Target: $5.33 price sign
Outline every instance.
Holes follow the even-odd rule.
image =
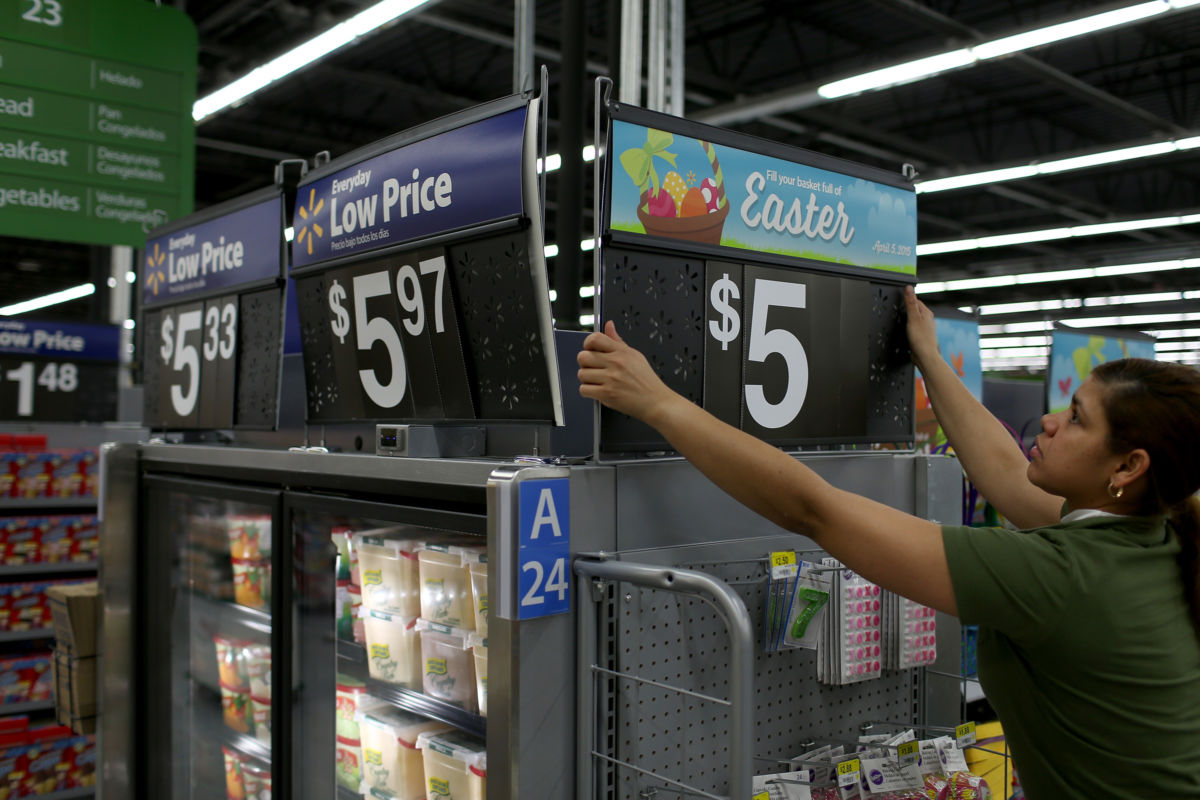
[[[148,420],[149,424],[171,428],[230,428],[234,423],[236,360],[238,345],[238,297],[233,295],[164,308],[160,314],[156,350],[150,350],[147,356],[159,358],[158,383],[158,420]],[[153,342],[154,331],[149,331],[147,345]]]
[[[869,282],[786,269],[710,261],[706,266],[704,407],[718,417],[765,440],[788,441],[859,432],[867,411]]]
[[[376,258],[325,274],[324,288],[328,309],[328,335],[342,396],[333,416],[345,419],[474,419],[475,413],[459,330],[451,280],[445,255],[440,249]]]

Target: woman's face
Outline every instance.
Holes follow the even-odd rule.
[[[1043,432],[1036,437],[1027,474],[1030,481],[1047,492],[1065,498],[1072,508],[1098,508],[1112,501],[1107,492],[1108,479],[1122,458],[1109,450],[1107,443],[1109,427],[1102,408],[1103,385],[1089,377],[1077,390],[1069,407],[1062,411],[1042,417]]]

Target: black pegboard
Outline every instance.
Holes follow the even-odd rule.
[[[143,312],[140,329],[142,339],[139,350],[143,387],[157,387],[159,383],[162,363],[159,353],[161,342],[161,327],[162,313],[158,310]],[[158,425],[160,420],[159,395],[157,390],[143,392],[143,419],[147,425],[153,427]]]
[[[282,349],[282,315],[283,291],[278,286],[240,295],[238,301],[240,347],[238,353],[235,416],[235,425],[239,427],[273,428],[277,425]]]
[[[460,332],[480,420],[554,420],[553,400],[544,346],[535,307],[540,301],[532,274],[527,232],[519,231],[477,239],[447,248],[447,256],[461,313]]]

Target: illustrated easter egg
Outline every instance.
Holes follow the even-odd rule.
[[[669,192],[662,188],[655,192],[651,192],[648,202],[648,213],[653,216],[673,218],[677,216],[676,204]]]
[[[717,187],[712,178],[705,178],[702,182],[699,188],[704,200],[707,212],[712,213],[718,211],[718,198]]]
[[[679,206],[679,214],[680,218],[706,215],[707,211],[706,202],[700,189],[696,187],[689,188]]]
[[[670,171],[665,176],[663,180],[663,186],[673,199],[677,209],[679,209],[688,191],[688,186],[680,174],[675,171]]]

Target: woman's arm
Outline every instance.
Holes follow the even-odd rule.
[[[621,341],[612,322],[607,323],[606,332],[589,334],[578,357],[581,394],[650,424],[716,485],[753,510],[786,529],[809,536],[828,552],[857,572],[892,591],[948,613],[955,613],[956,607],[939,526],[855,494],[834,488],[795,458],[715,418],[664,385],[641,354]]]
[[[917,297],[911,286],[906,291],[908,333],[915,363],[921,371],[936,417],[970,480],[997,510],[1016,525],[1025,528],[1054,524],[1059,520],[1063,499],[1047,493],[1032,484],[1027,477],[1028,461],[1008,431],[970,392],[938,352],[934,316]]]

